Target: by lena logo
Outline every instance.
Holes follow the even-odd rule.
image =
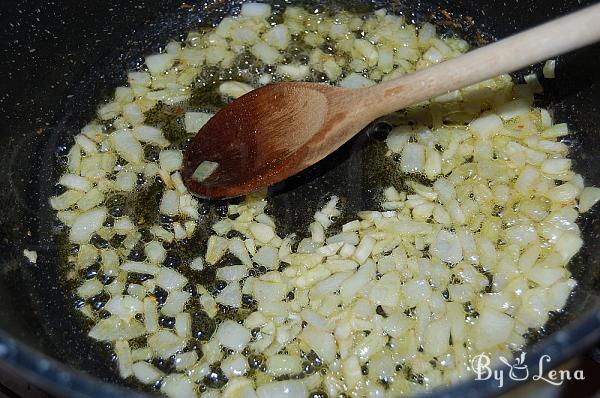
[[[558,386],[569,380],[585,380],[583,370],[568,370],[564,369],[558,370],[550,370],[546,372],[544,368],[551,360],[550,355],[542,355],[539,360],[538,365],[538,372],[534,374],[530,374],[528,366],[525,362],[526,352],[521,352],[520,356],[514,359],[512,363],[506,358],[502,356],[498,358],[508,369],[501,367],[491,368],[491,358],[484,353],[474,356],[471,361],[471,367],[476,376],[476,380],[484,380],[493,379],[497,381],[499,388],[503,387],[506,379],[517,381],[522,381],[530,379],[535,381],[540,380],[556,386]]]

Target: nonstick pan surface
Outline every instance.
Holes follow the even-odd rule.
[[[0,140],[3,150],[0,154],[0,207],[0,363],[17,369],[32,380],[66,396],[98,397],[137,396],[117,375],[109,349],[86,337],[87,326],[74,309],[75,297],[61,279],[64,251],[56,234],[56,222],[46,200],[54,193],[58,159],[80,128],[91,119],[99,102],[111,95],[113,88],[125,82],[125,71],[141,66],[144,55],[155,52],[168,41],[200,25],[209,25],[228,13],[240,9],[237,2],[213,2],[193,5],[180,1],[67,0],[56,2],[20,0],[0,3],[0,36],[3,45],[0,51]],[[284,232],[301,231],[309,223],[305,215],[313,213],[329,195],[334,193],[343,197],[344,213],[350,217],[359,209],[375,208],[378,189],[389,184],[394,175],[385,171],[389,164],[371,164],[373,154],[380,150],[385,127],[373,126],[316,166],[273,188],[272,211]],[[312,6],[382,7],[404,14],[417,21],[432,20],[444,29],[462,33],[475,43],[507,35],[583,6],[588,2],[566,1],[527,1],[483,2],[475,0],[413,2],[321,2]],[[600,73],[600,46],[596,45],[560,58],[557,71],[558,79],[543,82],[547,94],[539,103],[553,110],[557,120],[568,122],[574,134],[567,138],[572,144],[575,169],[585,177],[588,185],[600,186],[600,168],[595,166],[600,157]],[[533,373],[542,354],[550,355],[555,366],[592,344],[600,338],[600,218],[597,210],[580,218],[586,245],[572,262],[570,269],[580,284],[563,313],[555,314],[543,334],[530,336],[532,346],[527,349],[527,363]],[[481,396],[499,393],[494,380],[467,383],[438,391],[443,396]],[[24,248],[38,250],[38,265],[29,265],[21,255]]]

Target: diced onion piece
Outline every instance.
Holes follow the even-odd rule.
[[[149,261],[155,264],[161,264],[165,260],[167,252],[161,242],[155,241],[151,241],[145,245],[144,251]]]
[[[121,270],[128,272],[132,272],[141,274],[152,275],[156,275],[161,269],[156,265],[144,262],[140,262],[126,261],[121,264]]]
[[[243,3],[241,10],[240,15],[246,17],[260,17],[264,18],[268,17],[271,13],[271,7],[269,4],[259,3]]]
[[[295,356],[279,354],[278,355],[274,355],[267,358],[267,372],[275,376],[290,375],[301,373],[302,369],[302,362],[300,358]]]
[[[158,128],[150,126],[142,125],[134,128],[133,133],[137,139],[143,142],[147,142],[153,144],[163,147],[165,147],[170,144],[168,140],[163,136],[162,131]]]
[[[233,378],[237,376],[242,376],[248,372],[249,366],[247,358],[242,355],[238,353],[228,357],[221,362],[221,368],[223,372],[227,378]]]
[[[190,293],[178,290],[170,291],[164,303],[161,308],[161,312],[165,315],[170,316],[174,316],[182,312],[186,303],[190,297]]]
[[[146,329],[149,333],[153,333],[157,331],[159,327],[158,320],[158,313],[157,304],[155,299],[151,297],[146,297],[143,302],[144,308],[144,325]]]
[[[490,114],[474,120],[469,124],[469,129],[481,139],[484,140],[491,138],[495,134],[499,132],[503,127],[502,119],[494,114]]]
[[[131,130],[127,129],[123,129],[114,132],[110,134],[110,139],[115,149],[123,159],[130,163],[137,164],[141,163],[143,159],[143,148],[139,141],[136,139]]]
[[[586,212],[592,208],[600,199],[600,188],[594,187],[585,187],[582,191],[579,197],[579,210],[581,213]]]
[[[215,337],[219,344],[225,347],[240,352],[250,342],[251,336],[250,332],[248,329],[234,321],[230,320],[226,320],[220,324],[216,332]]]
[[[51,197],[49,201],[51,205],[54,210],[63,210],[67,209],[73,205],[83,196],[83,192],[73,190],[69,190],[58,196]]]
[[[105,220],[107,215],[107,209],[102,207],[103,208],[96,208],[80,214],[73,222],[69,234],[69,241],[76,243],[84,243],[88,242],[93,234],[101,227]]]
[[[358,73],[351,73],[339,82],[340,87],[351,89],[355,89],[369,87],[376,83]]]
[[[221,396],[223,398],[258,398],[255,391],[253,387],[253,383],[248,379],[244,377],[233,377],[235,378],[230,378],[228,382],[225,387]]]
[[[572,279],[568,279],[568,280],[556,283],[551,287],[547,296],[547,303],[549,311],[558,311],[562,309],[565,305],[572,291],[578,283]]]
[[[275,49],[264,42],[260,41],[254,45],[251,49],[252,54],[266,64],[273,65],[277,63],[281,57],[281,54]]]
[[[174,190],[166,190],[163,194],[160,204],[160,213],[173,216],[178,214],[179,210],[179,205],[180,201],[179,198],[179,194]]]
[[[123,116],[131,125],[135,126],[140,124],[144,122],[145,117],[140,107],[135,103],[128,103],[123,106]]]
[[[142,361],[140,362],[135,362],[132,366],[133,375],[143,384],[150,385],[161,379],[163,375],[160,371],[150,364],[146,362]]]
[[[218,262],[225,253],[227,251],[229,243],[227,239],[216,235],[213,235],[208,238],[207,249],[205,259],[208,264],[213,265]]]
[[[201,182],[205,181],[208,177],[214,173],[219,166],[219,163],[214,162],[210,161],[202,161],[196,169],[192,175],[192,179],[197,182]]]
[[[306,386],[302,381],[290,379],[291,380],[279,381],[275,381],[265,384],[264,384],[257,388],[256,392],[259,398],[271,398],[275,397],[286,398],[305,398],[309,395]]]
[[[186,112],[184,118],[184,124],[186,132],[190,133],[195,134],[204,126],[213,115],[214,114],[203,112]]]
[[[229,97],[238,98],[247,93],[253,90],[253,87],[247,84],[235,81],[229,81],[221,84],[218,89],[221,94]]]
[[[175,356],[175,366],[177,371],[183,371],[189,369],[196,363],[198,359],[198,355],[196,351],[187,351],[189,352],[180,353]]]
[[[404,147],[402,154],[400,167],[403,172],[408,173],[415,173],[419,172],[423,169],[425,162],[425,148],[421,145],[417,143],[408,142]]]
[[[128,321],[132,318],[138,313],[141,313],[143,310],[143,306],[142,302],[130,295],[123,296],[114,296],[109,299],[104,308],[113,315],[117,316],[126,321]]]
[[[281,75],[286,76],[295,81],[300,81],[306,79],[309,73],[309,67],[306,65],[284,64],[281,64],[277,66],[277,73]]]
[[[84,299],[87,299],[94,296],[102,291],[104,287],[101,282],[97,279],[89,279],[91,280],[86,280],[83,284],[78,287],[77,292],[78,296]]]
[[[238,283],[230,283],[222,290],[215,299],[216,302],[226,306],[229,306],[235,308],[240,308],[242,303],[242,293],[240,287]]]
[[[514,320],[506,314],[490,308],[486,308],[482,310],[475,326],[474,334],[475,338],[475,345],[478,350],[483,350],[488,349],[507,340],[512,332],[514,324]]]
[[[131,351],[128,342],[123,340],[115,342],[115,352],[117,356],[119,372],[122,378],[127,378],[133,374]]]
[[[544,65],[543,68],[543,73],[544,77],[549,79],[554,78],[555,78],[555,69],[556,61],[552,59],[553,60],[547,60]]]
[[[571,169],[571,160],[564,158],[554,158],[552,159],[548,159],[543,162],[541,166],[541,171],[547,174],[561,174],[566,172]]]
[[[164,378],[159,390],[170,398],[197,398],[197,394],[195,390],[195,385],[190,378],[182,374],[175,374],[177,373],[168,375]]]
[[[434,357],[438,357],[445,353],[449,349],[450,329],[450,324],[445,318],[431,322],[425,331],[424,342],[424,351]]]
[[[529,112],[530,108],[528,103],[521,99],[517,99],[510,102],[505,103],[501,105],[497,108],[498,115],[504,120],[509,120],[519,116],[523,115]]]
[[[165,72],[174,64],[175,58],[172,54],[166,53],[160,54],[154,54],[146,57],[145,62],[148,69],[153,76],[156,76]]]
[[[180,289],[187,284],[187,278],[178,272],[174,270],[167,268],[162,268],[155,277],[155,281],[157,285],[168,291],[178,289]]]
[[[117,190],[129,192],[133,191],[136,185],[137,177],[135,173],[123,170],[122,170],[117,173],[115,180],[114,187]]]
[[[175,171],[180,169],[183,161],[183,154],[181,150],[164,150],[159,153],[159,160],[160,168],[168,173],[171,173]]]
[[[125,340],[133,339],[141,336],[147,333],[144,327],[141,323],[134,320],[128,323],[116,317],[111,317],[99,320],[97,324],[89,331],[88,336],[100,341],[113,341],[122,339]]]
[[[173,355],[182,350],[185,346],[185,340],[179,337],[173,333],[167,330],[162,329],[158,331],[152,335],[148,337],[148,346],[152,348],[161,358],[168,358]]]
[[[229,282],[242,280],[244,278],[248,275],[248,268],[244,265],[235,265],[229,266],[221,267],[217,269],[216,274],[217,279],[222,280]]]
[[[35,264],[37,261],[37,252],[32,250],[24,249],[23,251],[23,255],[28,259],[30,263]]]
[[[186,312],[179,312],[175,317],[175,329],[178,336],[186,338],[191,336],[192,330],[192,324],[191,315]]]
[[[259,223],[251,223],[250,226],[250,230],[255,238],[260,242],[264,243],[268,243],[270,241],[275,237],[275,233],[273,228],[267,225]]]
[[[580,236],[576,232],[568,231],[564,233],[559,237],[561,238],[556,241],[554,248],[561,256],[564,262],[567,263],[580,249],[583,245],[583,241]]]
[[[92,186],[89,180],[83,177],[73,174],[64,174],[59,178],[58,184],[62,185],[70,189],[78,190],[79,191],[86,192],[91,189]]]
[[[190,264],[190,268],[197,271],[202,271],[204,268],[204,261],[202,257],[195,257]],[[222,269],[223,268],[219,268],[219,269],[217,272]]]
[[[313,350],[317,353],[318,356],[327,364],[331,364],[335,360],[336,352],[336,344],[334,336],[330,333],[326,331],[311,325],[307,325],[299,336],[299,338]]]
[[[275,247],[265,245],[258,249],[257,254],[253,257],[253,261],[260,265],[264,266],[268,269],[277,269],[279,265],[279,260],[278,251]]]
[[[463,257],[461,243],[457,236],[453,233],[446,230],[441,230],[437,235],[435,241],[432,246],[432,254],[444,261],[448,263],[455,264],[461,261]]]
[[[239,238],[235,238],[230,241],[229,249],[233,255],[239,259],[244,265],[251,266],[252,262],[250,258],[249,250],[252,249],[251,251],[254,253],[256,252],[254,246],[251,246],[252,239],[248,239],[244,242]]]

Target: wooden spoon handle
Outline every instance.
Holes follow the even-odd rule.
[[[600,4],[597,4],[517,34],[428,68],[364,89],[364,104],[370,108],[373,116],[378,117],[405,107],[466,86],[506,73],[514,71],[543,60],[584,46],[600,40]]]

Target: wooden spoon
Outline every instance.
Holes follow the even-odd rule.
[[[276,183],[312,165],[333,152],[376,118],[431,98],[532,64],[600,40],[600,3],[428,68],[371,87],[359,89],[346,89],[318,83],[280,83],[258,88],[237,99],[220,111],[203,126],[188,147],[184,155],[183,178],[189,190],[202,197],[223,198],[239,196]],[[191,177],[202,160],[219,163],[217,169],[201,183]]]

